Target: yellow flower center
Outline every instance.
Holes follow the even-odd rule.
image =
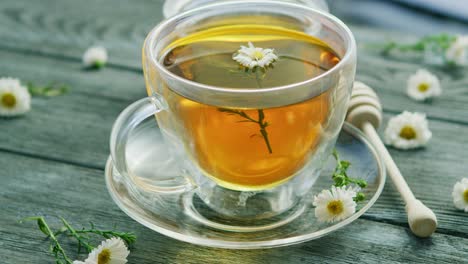
[[[463,194],[464,200],[467,204],[468,202],[468,189],[466,189]]]
[[[342,213],[344,209],[344,208],[343,204],[341,200],[335,200],[328,203],[327,208],[330,214],[337,215]]]
[[[5,93],[1,98],[1,102],[4,107],[9,108],[13,108],[16,104],[16,97],[11,93]]]
[[[416,131],[410,126],[404,126],[401,130],[399,135],[400,137],[408,140],[415,139],[416,137]]]
[[[263,58],[264,56],[263,52],[256,50],[255,52],[254,50],[253,57],[258,60],[259,60]]]
[[[99,255],[98,256],[98,264],[109,264],[110,262],[110,254],[111,256],[109,249],[103,249]]]
[[[426,92],[430,87],[430,85],[426,83],[422,83],[418,85],[418,90],[421,92]]]

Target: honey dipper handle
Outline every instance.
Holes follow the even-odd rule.
[[[415,197],[392,158],[372,125],[365,121],[362,125],[362,131],[366,134],[377,150],[377,151],[381,156],[385,164],[387,171],[399,193],[400,193],[405,203],[415,200]]]
[[[383,159],[387,169],[387,171],[398,191],[401,195],[406,204],[406,210],[408,218],[408,222],[411,229],[414,234],[420,237],[428,237],[433,234],[437,227],[437,218],[433,211],[423,204],[421,201],[417,200],[404,179],[385,146],[380,139],[372,124],[368,122],[363,122],[361,126],[363,131],[368,137],[375,147]]]

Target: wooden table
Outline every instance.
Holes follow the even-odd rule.
[[[133,231],[139,236],[129,258],[130,263],[341,263],[375,263],[382,260],[391,263],[459,263],[468,261],[468,214],[455,210],[452,204],[451,192],[454,182],[467,176],[468,116],[468,81],[467,68],[452,71],[426,66],[441,78],[445,93],[430,104],[416,103],[404,95],[406,77],[421,66],[416,63],[406,62],[377,56],[365,48],[366,42],[383,41],[388,37],[412,37],[353,26],[358,42],[359,48],[358,78],[372,86],[382,98],[386,118],[405,110],[426,112],[429,118],[434,137],[426,149],[411,151],[390,150],[416,195],[437,214],[440,227],[430,239],[415,238],[408,229],[402,201],[389,180],[376,204],[363,216],[348,227],[321,239],[290,247],[261,250],[229,250],[208,248],[177,241],[147,229],[128,217],[112,202],[104,183],[104,165],[109,153],[108,140],[111,126],[120,111],[132,102],[145,96],[145,92],[140,62],[140,49],[146,33],[161,20],[161,1],[149,0],[130,1],[118,0],[78,1],[59,1],[49,0],[33,1],[1,0],[0,8],[0,76],[11,76],[41,84],[57,81],[71,85],[71,92],[61,97],[33,99],[31,112],[20,118],[0,120],[0,263],[53,263],[48,251],[48,244],[33,223],[18,224],[18,220],[26,216],[44,215],[55,228],[60,226],[55,216],[63,216],[76,226],[86,225],[91,220],[101,228],[111,228],[116,224],[121,230]],[[107,47],[110,55],[110,64],[101,71],[86,71],[82,69],[81,56],[85,49],[92,44],[101,44]],[[76,258],[73,243],[65,244],[71,255]]]

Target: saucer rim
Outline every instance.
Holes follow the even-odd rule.
[[[286,238],[282,238],[270,240],[255,241],[251,242],[247,241],[227,241],[216,239],[191,236],[167,229],[150,222],[139,216],[139,214],[127,208],[117,194],[112,182],[114,168],[111,156],[107,159],[105,170],[105,180],[108,191],[112,199],[123,212],[137,222],[148,228],[166,236],[182,241],[201,246],[205,246],[214,248],[237,249],[260,249],[280,247],[298,244],[320,238],[344,227],[356,220],[373,206],[382,193],[386,179],[386,171],[382,160],[372,144],[361,131],[346,121],[343,125],[342,130],[350,134],[358,140],[362,141],[370,151],[374,157],[378,168],[377,172],[380,179],[380,183],[371,199],[360,209],[351,216],[335,224],[314,232]]]

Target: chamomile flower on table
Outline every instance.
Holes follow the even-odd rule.
[[[82,61],[85,66],[85,67],[92,68],[102,68],[107,63],[108,57],[107,51],[104,47],[100,46],[94,46],[89,48],[88,48],[83,55]]]
[[[466,212],[468,212],[468,178],[465,178],[458,182],[454,185],[452,195],[454,204],[456,208],[462,210]]]
[[[425,146],[431,138],[432,134],[428,127],[428,123],[425,114],[419,113],[413,113],[405,111],[399,115],[395,116],[390,119],[386,128],[384,134],[385,143],[400,149],[412,149],[420,147]]]
[[[31,109],[31,96],[28,90],[25,86],[21,85],[20,80],[14,78],[10,78],[0,78],[0,116],[15,116],[24,114]]]
[[[123,264],[127,263],[127,257],[130,253],[126,246],[124,242],[121,238],[113,237],[102,242],[98,247],[91,251],[87,259],[83,262],[75,261],[74,264],[89,264],[93,263],[102,264]]]
[[[237,53],[233,55],[233,59],[245,67],[252,69],[258,66],[263,68],[268,66],[278,59],[277,55],[275,54],[273,49],[264,49],[259,47],[255,47],[251,42],[248,42],[248,46],[241,46]]]
[[[355,189],[351,187],[340,187],[332,186],[331,189],[322,190],[319,194],[314,197],[313,205],[315,206],[315,215],[319,222],[326,222],[331,223],[343,220],[354,214],[356,210],[356,203],[353,198],[355,197],[357,193]]]
[[[407,82],[407,95],[411,98],[417,101],[423,101],[440,95],[442,90],[439,79],[435,75],[424,69],[419,69],[416,73],[410,76]]]
[[[452,42],[450,46],[448,48],[445,53],[445,58],[448,62],[453,63],[459,65],[467,65],[468,61],[468,36],[457,36],[454,42]]]

